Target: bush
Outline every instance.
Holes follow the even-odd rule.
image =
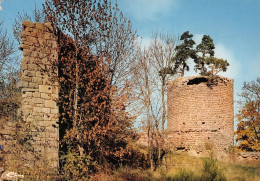
[[[216,163],[216,162],[217,161],[212,158],[206,158],[208,159],[204,159],[203,167],[203,171],[201,179],[203,181],[225,181],[227,180],[225,176],[222,171],[222,170],[219,169]]]
[[[143,171],[139,169],[132,169],[128,167],[123,167],[121,168],[120,168],[115,172],[114,177],[115,180],[132,181],[144,181],[148,179],[145,179],[145,175]]]
[[[169,176],[165,179],[168,181],[199,181],[200,179],[199,177],[195,176],[193,172],[189,170],[181,169],[176,173],[176,174],[172,176]]]

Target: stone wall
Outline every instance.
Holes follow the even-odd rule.
[[[233,146],[234,134],[233,127],[233,80],[223,77],[219,77],[212,82],[211,81],[210,77],[204,76],[195,76],[191,77],[184,77],[175,79],[168,84],[167,100],[168,102],[168,119],[167,117],[168,124],[166,134],[167,140],[172,146],[178,150],[194,150],[198,153],[208,149],[213,149],[217,152],[228,150],[229,146]]]
[[[58,59],[57,48],[57,43],[56,38],[53,32],[53,29],[49,23],[41,24],[43,23],[35,23],[26,21],[22,23],[23,29],[21,36],[22,39],[20,48],[23,52],[23,57],[21,63],[21,80],[20,85],[22,93],[22,98],[21,107],[23,120],[27,123],[30,123],[31,128],[34,133],[32,137],[32,142],[34,153],[40,155],[40,157],[49,163],[53,168],[58,166],[59,131],[58,128],[58,116],[59,110],[56,101],[58,98],[58,83],[49,79],[58,75],[57,69],[53,69],[52,62]]]
[[[0,119],[0,146],[1,144],[0,151],[0,173],[2,172],[4,167],[5,167],[5,160],[8,160],[13,158],[13,150],[15,149],[17,133],[18,129],[16,125],[16,122],[7,118],[8,119]]]
[[[235,153],[236,158],[237,158],[241,161],[248,161],[248,162],[256,160],[260,160],[260,152],[239,152]]]

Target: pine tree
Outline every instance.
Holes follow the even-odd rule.
[[[180,70],[182,78],[184,76],[184,72],[185,70],[189,71],[189,67],[187,63],[187,60],[190,58],[195,58],[196,54],[195,49],[194,51],[193,46],[195,43],[192,39],[193,35],[188,33],[190,32],[188,31],[187,31],[182,34],[180,39],[182,42],[183,43],[177,46],[176,47],[176,54],[174,58],[173,56],[173,62],[175,62],[175,65],[174,70],[179,72]]]
[[[205,66],[206,64],[206,62],[205,62],[208,57],[213,57],[215,53],[214,51],[215,47],[215,46],[212,39],[208,35],[204,35],[200,44],[198,45],[197,45],[196,49],[198,53],[202,53],[194,59],[195,65],[195,71],[200,70],[200,74],[203,75],[207,72],[207,70]]]

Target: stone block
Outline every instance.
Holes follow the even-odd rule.
[[[40,45],[42,46],[46,45],[46,42],[48,42],[44,39],[39,38],[38,40]]]
[[[26,43],[27,42],[26,44],[29,45],[31,45],[35,47],[38,46],[39,46],[39,42],[37,38],[32,36],[28,36],[27,39]]]
[[[29,85],[30,88],[38,88],[39,86],[39,85],[33,82],[30,82]]]
[[[34,116],[40,116],[38,117],[43,116],[43,114],[44,113],[40,112],[33,111],[32,114]],[[34,121],[35,121],[35,119],[33,119]],[[34,122],[34,123],[35,123],[35,122]]]
[[[43,39],[49,40],[54,38],[54,37],[52,33],[44,33],[43,35]]]
[[[51,113],[51,109],[49,108],[42,108],[44,113],[46,114],[50,114]]]
[[[19,48],[21,50],[26,49],[30,49],[30,45],[25,44],[21,44]]]
[[[36,77],[43,77],[45,75],[44,72],[40,71],[36,71]]]
[[[33,109],[33,106],[31,105],[24,105],[23,108],[28,109]]]
[[[51,100],[45,100],[45,107],[48,108],[57,108],[57,105],[55,101]]]
[[[58,108],[56,109],[51,109],[51,113],[54,114],[58,114],[59,113],[59,109]]]
[[[44,107],[44,103],[39,103],[35,105],[38,107]]]
[[[20,68],[21,66],[21,70],[27,70],[27,64],[23,63],[22,62]]]
[[[51,33],[52,32],[54,31],[53,27],[50,22],[46,22],[48,23],[45,23],[45,25]]]
[[[48,85],[40,85],[39,88],[39,92],[42,93],[48,93],[46,94],[51,93],[53,92],[52,88],[53,90],[53,87]]]
[[[44,78],[43,80],[43,84],[46,85],[52,85],[52,80],[51,82],[50,78]]]
[[[40,98],[41,94],[42,93],[36,92],[34,92],[33,95],[34,98]]]
[[[30,57],[26,56],[22,58],[21,63],[22,64],[28,64],[30,61]]]
[[[36,76],[36,72],[34,71],[32,71],[24,70],[23,75],[30,77],[35,77]]]
[[[51,99],[53,100],[57,100],[58,98],[58,94],[51,94]]]
[[[40,89],[27,88],[23,88],[22,91],[22,93],[29,92],[38,92],[39,90]]]
[[[35,112],[43,113],[41,112],[43,112],[43,108],[38,107],[34,107],[33,110]]]
[[[27,31],[23,31],[21,34],[21,38],[27,38],[27,36],[31,36],[31,33]],[[23,41],[28,39],[23,39],[22,42],[25,42]]]
[[[32,95],[32,92],[27,92],[21,96],[23,97],[21,98],[32,97],[33,93]]]
[[[25,30],[26,31],[28,32],[32,32],[33,30],[34,29],[30,27],[26,27]]]
[[[42,99],[46,99],[50,100],[51,98],[50,94],[51,95],[52,94],[41,93],[41,97]]]
[[[17,83],[17,87],[20,88],[29,88],[29,83],[26,81],[20,81]]]
[[[22,109],[23,116],[24,115],[29,115],[31,110],[32,109],[24,109],[26,108]]]
[[[38,77],[34,77],[32,78],[32,82],[33,82],[37,84],[42,84],[43,83],[43,79]]]
[[[32,50],[28,49],[23,49],[23,56],[31,56],[32,52]]]
[[[46,30],[46,27],[44,26],[45,25],[39,22],[36,23],[36,28],[40,30]]]
[[[37,30],[34,29],[31,33],[31,36],[36,37],[38,37],[38,33],[39,34]]]
[[[22,25],[26,27],[29,27],[34,28],[35,27],[35,23],[34,23],[30,21],[23,21]]]
[[[36,71],[37,69],[37,65],[35,64],[27,64],[28,70],[31,71]]]

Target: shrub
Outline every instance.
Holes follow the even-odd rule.
[[[225,176],[222,171],[222,170],[219,169],[216,163],[216,162],[217,161],[212,158],[206,158],[208,159],[204,159],[203,170],[203,172],[201,178],[202,181],[225,181],[227,180]]]
[[[145,179],[145,175],[147,175],[143,173],[146,173],[139,169],[132,169],[129,167],[122,167],[118,169],[115,173],[114,178],[115,180],[132,181],[144,181],[148,179]]]
[[[195,175],[192,171],[183,169],[180,169],[176,174],[172,176],[169,176],[165,179],[168,181],[199,181],[200,179],[199,177],[195,176]]]

